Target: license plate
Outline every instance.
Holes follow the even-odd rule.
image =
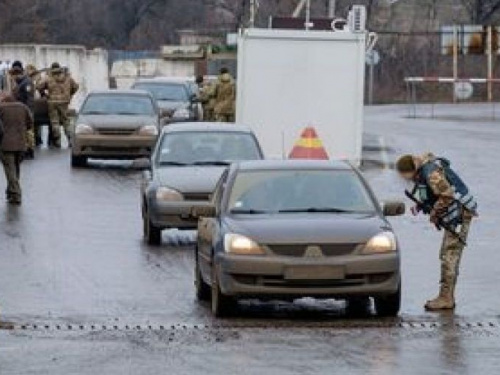
[[[289,267],[285,270],[285,274],[284,276],[286,280],[340,280],[345,278],[345,273],[343,267],[331,266],[296,266],[294,267]]]

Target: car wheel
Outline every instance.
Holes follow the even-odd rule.
[[[200,268],[199,264],[198,257],[196,257],[195,270],[195,280],[196,296],[197,300],[202,301],[206,301],[210,300],[211,295],[211,291],[210,287],[203,279]]]
[[[147,213],[146,215],[143,219],[144,227],[144,236],[146,243],[153,246],[157,246],[161,245],[162,236],[161,235],[162,231],[161,228],[159,228],[153,225],[153,223],[149,219]]]
[[[236,307],[236,301],[231,297],[225,295],[221,292],[220,288],[217,274],[215,266],[213,266],[212,276],[211,295],[211,309],[214,316],[220,318],[227,317],[233,315],[235,311]]]
[[[76,168],[85,167],[87,164],[87,157],[83,156],[73,155],[71,157],[71,165]]]
[[[378,316],[385,317],[394,317],[398,316],[401,306],[401,287],[400,285],[396,293],[381,297],[374,298],[375,304],[375,308]]]
[[[357,297],[355,298],[351,298],[346,301],[347,302],[346,311],[349,316],[358,317],[364,317],[368,315],[370,311],[370,297]]]

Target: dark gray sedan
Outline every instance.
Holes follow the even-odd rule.
[[[197,296],[200,300],[211,299],[213,313],[218,317],[233,311],[239,298],[283,299],[290,300],[302,297],[343,298],[354,304],[367,303],[373,296],[378,314],[384,316],[395,316],[399,313],[401,292],[400,271],[400,258],[397,240],[386,217],[404,214],[404,203],[388,202],[381,208],[361,174],[346,162],[291,161],[262,161],[236,164],[224,173],[213,196],[213,206],[193,207],[193,215],[199,217],[196,257],[196,280]]]
[[[199,123],[189,123],[173,124],[163,129],[151,160],[151,169],[145,172],[141,190],[142,202],[142,212],[144,224],[144,236],[147,242],[152,245],[159,245],[161,241],[161,233],[163,229],[171,228],[188,229],[195,229],[197,225],[197,219],[192,217],[191,212],[192,207],[203,207],[209,204],[213,192],[224,170],[234,161],[251,160],[258,160],[263,158],[261,148],[254,134],[247,128],[242,126],[201,122]]]

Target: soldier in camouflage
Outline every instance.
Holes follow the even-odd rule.
[[[221,122],[229,122],[231,123],[235,121],[235,111],[236,89],[234,80],[227,68],[221,68],[217,83],[216,82],[213,95],[215,100],[214,112],[216,121]]]
[[[54,141],[54,145],[57,149],[61,147],[61,126],[63,127],[69,144],[71,144],[71,138],[70,123],[68,113],[69,104],[72,98],[79,88],[79,86],[73,79],[68,72],[57,63],[53,63],[47,79],[40,83],[37,89],[48,98],[49,114]]]
[[[401,157],[397,163],[397,170],[403,178],[414,183],[415,187],[412,194],[421,202],[423,207],[429,207],[430,221],[435,224],[446,227],[440,253],[441,271],[440,291],[438,296],[426,303],[425,308],[430,311],[450,310],[455,308],[455,289],[459,272],[460,263],[472,220],[477,214],[477,204],[466,185],[451,168],[448,159],[438,158],[431,154],[427,154],[423,156],[406,155]],[[416,207],[412,211],[415,215],[422,208]]]
[[[199,85],[200,91],[199,98],[203,108],[203,120],[211,122],[211,121],[215,121],[215,115],[214,111],[215,105],[215,84],[210,82],[205,82],[202,76]]]

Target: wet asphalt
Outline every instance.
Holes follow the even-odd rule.
[[[346,315],[342,301],[299,300],[295,304],[244,302],[240,317],[222,320],[212,318],[207,305],[198,305],[194,298],[192,232],[164,232],[164,245],[157,249],[142,243],[139,190],[141,172],[129,164],[120,162],[93,162],[89,168],[74,171],[69,167],[69,151],[40,150],[36,160],[23,163],[23,207],[9,207],[0,199],[0,374],[234,374],[497,374],[500,369],[500,271],[498,192],[500,182],[498,160],[500,156],[500,120],[494,120],[496,108],[488,105],[452,106],[422,107],[419,114],[438,118],[408,119],[406,106],[369,107],[366,112],[364,171],[380,199],[401,199],[405,185],[397,179],[391,167],[399,153],[431,151],[450,158],[478,197],[481,214],[473,225],[458,287],[456,313],[434,314],[423,312],[422,304],[437,292],[439,273],[438,253],[441,237],[422,217],[406,216],[392,220],[403,250],[403,304],[401,318],[393,319]],[[0,190],[4,189],[4,180],[0,177]]]

